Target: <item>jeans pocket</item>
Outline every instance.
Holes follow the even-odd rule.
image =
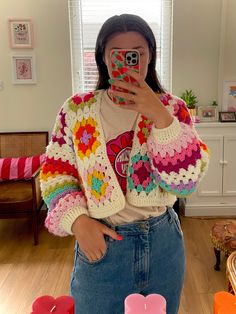
[[[103,261],[107,255],[109,247],[109,243],[108,238],[107,236],[103,237],[105,238],[106,246],[106,250],[104,254],[97,260],[93,261],[89,261],[89,260],[85,254],[80,248],[78,244],[77,246],[77,256],[79,260],[85,263],[90,265],[94,265],[99,263]]]

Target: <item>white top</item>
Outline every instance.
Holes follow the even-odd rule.
[[[125,109],[113,103],[106,92],[102,97],[100,114],[102,126],[104,133],[107,146],[110,145],[116,145],[116,154],[114,163],[115,165],[114,170],[117,176],[122,180],[121,177],[126,175],[128,167],[129,157],[131,149],[132,148],[128,146],[125,150],[125,148],[119,147],[122,137],[132,139],[132,131],[134,131],[134,127],[138,116],[138,113],[135,111]],[[163,214],[166,210],[166,206],[157,206],[137,207],[130,204],[126,200],[125,204],[125,208],[117,213],[106,218],[107,222],[113,225],[128,223],[139,220],[145,220],[145,219]],[[123,172],[119,171],[120,168],[118,164],[122,162]],[[126,177],[123,177],[123,180],[126,181]]]

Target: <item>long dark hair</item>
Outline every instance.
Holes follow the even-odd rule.
[[[109,39],[116,33],[119,33],[132,31],[137,32],[143,36],[146,40],[148,44],[151,57],[150,64],[149,62],[147,75],[145,80],[152,90],[156,92],[163,92],[165,91],[158,80],[155,67],[156,67],[156,41],[153,33],[151,29],[147,23],[140,17],[136,15],[128,14],[124,14],[120,15],[116,15],[110,18],[105,22],[101,28],[97,38],[95,52],[95,58],[98,70],[99,75],[97,84],[96,89],[106,89],[110,87],[110,85],[108,81],[109,77],[107,67],[104,61],[104,56],[106,44]]]

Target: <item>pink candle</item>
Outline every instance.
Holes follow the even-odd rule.
[[[166,314],[166,301],[164,297],[158,294],[151,294],[147,296],[146,297],[140,294],[131,294],[125,298],[125,314]]]
[[[74,314],[74,301],[72,297],[68,296],[61,296],[57,298],[55,298],[51,296],[46,295],[44,296],[38,297],[33,303],[32,307],[32,311],[31,314]]]

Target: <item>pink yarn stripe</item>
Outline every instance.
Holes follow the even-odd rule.
[[[152,159],[154,167],[157,168],[160,173],[164,171],[168,174],[172,173],[170,172],[180,173],[181,169],[183,169],[188,170],[188,169],[190,165],[195,166],[196,166],[196,162],[201,159],[200,148],[198,148],[198,150],[192,154],[193,155],[188,157],[183,161],[179,161],[177,164],[169,163],[167,165],[163,165],[163,164],[159,162],[158,165],[155,161],[155,157]]]
[[[55,208],[49,212],[46,218],[45,223],[46,228],[52,233],[59,236],[67,236],[67,234],[64,230],[60,228],[60,222],[62,218],[63,215],[70,211],[70,209],[74,207],[75,206],[87,207],[87,203],[85,198],[83,192],[79,191],[81,192],[74,192],[65,196],[65,197],[61,199]]]
[[[18,169],[17,165],[18,167],[19,158],[11,158],[11,162],[10,169],[9,177],[10,181],[12,179],[14,179],[18,177]]]

